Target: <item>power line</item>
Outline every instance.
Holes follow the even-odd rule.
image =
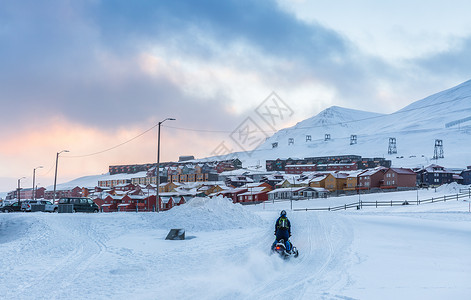
[[[140,134],[126,141],[112,147],[96,152],[88,154],[75,156],[68,156],[64,155],[63,157],[68,158],[79,158],[97,155],[100,154],[107,152],[122,146],[144,135],[145,134],[158,126],[158,124],[157,124],[153,126]]]

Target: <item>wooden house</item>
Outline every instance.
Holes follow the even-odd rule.
[[[389,189],[408,188],[412,188],[416,187],[416,179],[417,177],[415,172],[410,169],[404,168],[389,168],[384,174],[384,181],[382,185],[381,184],[381,189]]]

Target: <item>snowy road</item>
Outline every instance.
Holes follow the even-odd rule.
[[[287,212],[293,225],[293,241],[300,251],[300,257],[287,262],[269,254],[269,247],[273,240],[273,223],[282,205],[249,207],[220,203],[203,202],[162,213],[54,214],[35,213],[0,214],[0,268],[1,299],[195,299],[271,299],[277,297],[288,299],[465,299],[471,293],[471,214],[464,211],[468,204],[463,202],[443,203],[431,206],[344,212]],[[164,241],[168,229],[178,225],[187,229],[185,241]]]

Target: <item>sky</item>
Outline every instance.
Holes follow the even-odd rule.
[[[0,137],[0,192],[15,189],[19,178],[22,187],[32,187],[33,168],[42,167],[36,170],[36,183],[42,187],[53,184],[56,153],[69,150],[59,156],[58,183],[82,176],[106,173],[109,165],[149,163],[157,161],[157,123],[167,118],[176,118],[161,125],[161,161],[178,160],[179,155],[193,155],[198,158],[214,155],[223,143],[230,150],[242,150],[231,138],[231,134],[248,120],[267,132],[273,132],[313,116],[332,105],[381,113],[392,113],[415,101],[471,79],[471,20],[467,14],[471,9],[471,2],[462,0],[438,1],[396,1],[389,3],[370,0],[349,1],[343,0],[317,1],[288,0],[256,1],[239,0],[219,1],[105,1],[95,0],[73,1],[23,1],[3,0],[0,6],[0,102],[2,109]],[[275,92],[290,113],[272,125],[265,123],[257,112]]]

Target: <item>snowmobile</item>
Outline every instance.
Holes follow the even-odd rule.
[[[274,245],[272,249],[273,253],[277,253],[281,258],[286,259],[290,258],[292,256],[296,258],[297,256],[298,258],[299,253],[296,247],[292,245],[293,244],[289,241],[288,241],[291,245],[291,249],[289,250],[286,249],[286,247],[285,243],[283,239],[281,239]]]

